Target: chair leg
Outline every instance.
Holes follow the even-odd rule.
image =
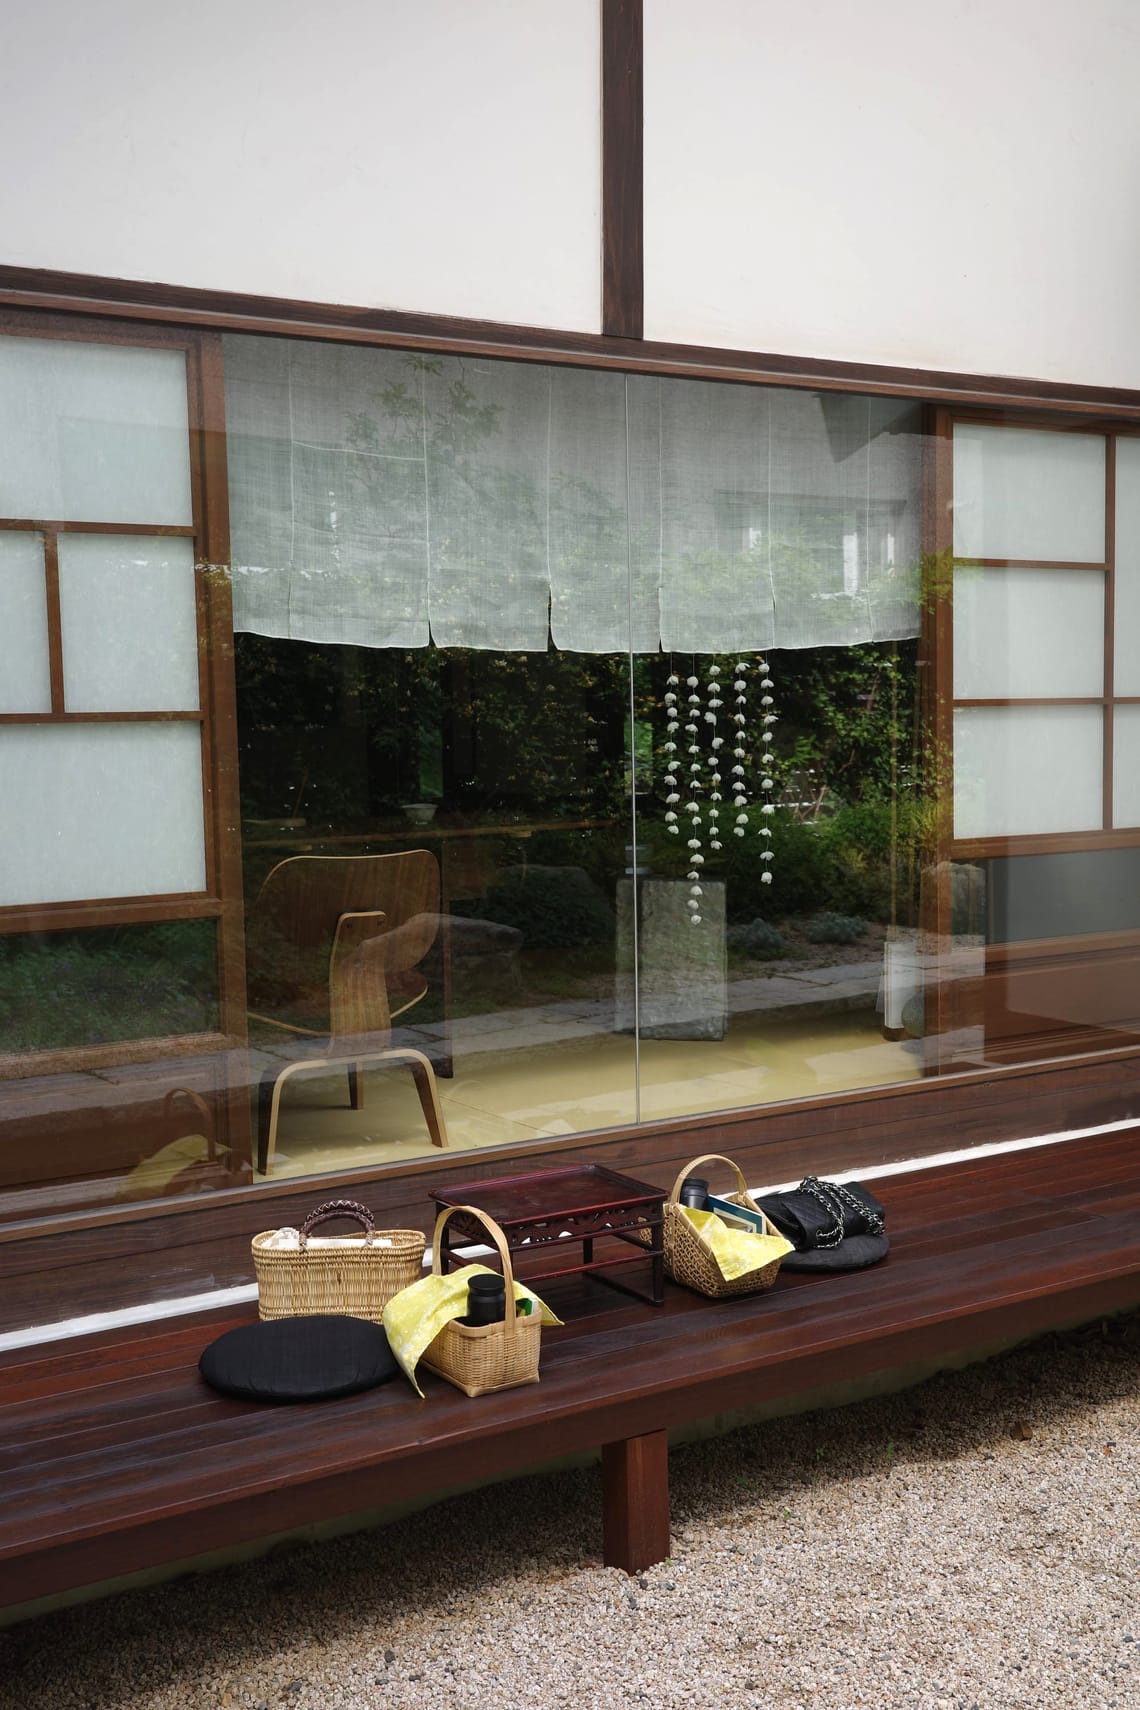
[[[285,1065],[271,1082],[263,1080],[259,1089],[258,1154],[258,1170],[266,1178],[271,1174],[276,1145],[282,1092],[285,1081],[296,1073],[329,1069],[329,1059],[309,1059]],[[436,1079],[431,1062],[425,1055],[411,1048],[368,1053],[368,1062],[397,1061],[407,1062],[412,1071],[432,1145],[441,1148],[448,1148],[445,1118],[439,1100]],[[354,1108],[361,1108],[363,1101],[363,1060],[353,1060],[345,1064],[349,1076],[350,1094],[359,1088],[360,1104],[354,1103]]]
[[[288,1064],[280,1070],[273,1082],[270,1096],[266,1099],[266,1082],[262,1082],[259,1094],[258,1168],[262,1175],[268,1177],[271,1173],[277,1138],[282,1092],[285,1081],[295,1074],[324,1067],[324,1060],[306,1060]]]
[[[435,1073],[430,1061],[424,1054],[410,1048],[388,1051],[384,1056],[389,1060],[406,1060],[412,1071],[421,1105],[432,1143],[436,1147],[446,1149],[448,1145],[445,1119],[439,1099]]]
[[[351,1108],[355,1110],[360,1110],[364,1108],[364,1089],[363,1066],[362,1062],[357,1062],[349,1064],[348,1071],[349,1093]]]

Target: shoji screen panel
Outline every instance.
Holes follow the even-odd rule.
[[[1097,833],[1112,828],[1113,611],[1112,504],[1114,440],[1101,433],[957,422],[953,434],[953,811],[955,841],[984,846],[988,840]]]
[[[0,338],[0,795],[0,924],[31,908],[48,924],[54,906],[87,902],[114,906],[144,899],[204,897],[211,886],[203,678],[206,651],[195,565],[195,479],[187,345],[43,336],[3,331]]]

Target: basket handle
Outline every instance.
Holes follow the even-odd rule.
[[[452,1206],[439,1213],[434,1229],[432,1251],[432,1271],[434,1275],[441,1275],[441,1237],[444,1226],[453,1214],[460,1211],[475,1218],[482,1223],[497,1249],[501,1261],[507,1298],[514,1305],[514,1275],[509,1252],[504,1233],[496,1221],[479,1209],[471,1206]],[[517,1311],[504,1313],[508,1336],[515,1336]]]
[[[350,1218],[362,1225],[366,1233],[366,1245],[371,1246],[374,1233],[374,1217],[369,1208],[358,1202],[347,1200],[336,1200],[323,1203],[307,1216],[299,1231],[299,1243],[301,1251],[305,1250],[307,1238],[320,1224],[340,1218]]]
[[[752,1204],[746,1181],[738,1165],[732,1160],[722,1155],[708,1153],[693,1160],[681,1170],[676,1179],[667,1201],[668,1205],[676,1205],[685,1179],[701,1164],[712,1162],[720,1162],[728,1165],[737,1178],[738,1190],[746,1196]]]
[[[162,1109],[164,1125],[171,1120],[175,1101],[185,1099],[193,1106],[202,1123],[204,1136],[207,1143],[207,1161],[213,1164],[216,1160],[216,1145],[213,1115],[205,1099],[197,1092],[187,1087],[173,1087],[164,1096]]]

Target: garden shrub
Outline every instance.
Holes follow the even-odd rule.
[[[778,957],[786,952],[787,944],[783,935],[774,927],[758,916],[752,922],[730,926],[727,933],[727,940],[730,947],[746,955],[760,959]]]
[[[862,938],[868,930],[868,924],[863,918],[830,912],[822,912],[808,921],[804,928],[805,935],[810,942],[818,944],[851,944]]]
[[[605,897],[581,868],[529,866],[506,870],[482,898],[457,901],[451,906],[455,914],[494,921],[515,927],[523,932],[526,949],[575,949],[612,939],[615,928],[614,911]]]

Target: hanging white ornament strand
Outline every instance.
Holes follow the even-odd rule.
[[[666,740],[663,746],[667,758],[665,764],[667,793],[665,820],[667,832],[678,835],[678,816],[675,808],[681,799],[677,789],[678,780],[676,775],[679,764],[677,753],[678,744],[675,739],[679,728],[677,687],[680,679],[672,671],[667,680],[667,687],[664,697],[666,716]]]
[[[764,819],[758,835],[766,841],[759,857],[765,866],[761,876],[762,884],[773,883],[770,864],[774,859],[771,844],[773,833],[769,821],[776,811],[772,795],[774,788],[770,747],[773,741],[771,726],[778,720],[773,712],[774,698],[771,693],[773,683],[767,661],[762,657],[760,661],[762,722],[764,727],[761,740],[763,745],[761,787],[764,797],[762,812]]]
[[[745,729],[747,720],[746,661],[737,661],[733,686],[735,695],[735,711],[731,718],[735,727],[733,753],[733,762],[730,775],[734,799],[735,814],[733,832],[738,837],[744,837],[748,825],[747,806],[747,793],[745,779],[745,761],[747,752],[745,744]]]
[[[687,875],[691,887],[687,907],[691,924],[695,926],[701,924],[700,899],[702,893],[700,881],[704,858],[701,848],[701,823],[700,802],[696,799],[701,789],[700,774],[701,770],[698,715],[701,704],[699,690],[699,679],[695,673],[695,656],[693,662],[694,671],[686,680],[688,690],[688,718],[685,725],[689,757],[687,778],[689,798],[684,804],[688,817],[688,831],[689,871]]]
[[[705,719],[710,727],[710,745],[708,761],[710,787],[710,806],[708,811],[710,823],[710,849],[715,852],[722,850],[720,818],[720,805],[723,799],[721,790],[722,778],[720,752],[724,744],[724,739],[718,732],[718,714],[723,705],[721,694],[723,686],[719,679],[720,667],[714,663],[709,667],[708,698]]]

